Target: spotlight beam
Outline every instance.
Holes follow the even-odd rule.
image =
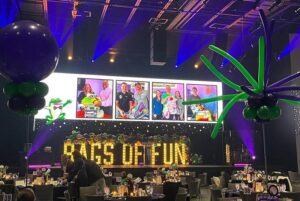
[[[102,24],[103,21],[107,11],[110,1],[111,0],[106,0],[105,4],[102,11],[99,21],[99,24]]]
[[[133,7],[130,14],[127,19],[125,24],[124,27],[127,27],[134,15],[142,0],[136,0],[135,6]]]

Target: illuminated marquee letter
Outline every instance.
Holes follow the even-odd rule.
[[[109,156],[109,160],[105,159],[103,161],[104,165],[112,165],[114,162],[114,156],[113,152],[110,152],[108,151],[108,147],[110,147],[110,150],[113,151],[114,147],[114,144],[112,143],[108,143],[104,144],[104,154],[105,156]]]
[[[132,163],[132,159],[133,153],[132,155],[133,149],[133,147],[129,144],[123,144],[122,149],[122,161],[123,165],[131,165]],[[126,156],[128,155],[126,154],[128,149],[129,147],[129,157],[128,161]]]
[[[166,165],[171,165],[173,162],[173,143],[169,143],[169,154],[167,150],[168,149],[167,146],[168,144],[167,143],[163,143],[163,154],[164,154],[163,156],[164,160],[163,158],[163,163]],[[169,161],[168,159],[169,157]]]
[[[175,143],[175,163],[178,164],[179,164],[179,162],[178,158],[180,158],[181,164],[185,165],[187,160],[186,153],[186,144],[181,143],[179,144],[180,143]],[[181,151],[180,148],[180,147],[182,147]]]
[[[72,152],[73,153],[75,149],[75,147],[74,143],[66,142],[64,144],[64,154],[71,156],[71,160],[75,160],[73,158]]]
[[[86,158],[87,158],[86,145],[85,141],[84,143],[80,143],[81,147],[80,148],[80,153]]]
[[[159,156],[159,152],[156,152],[155,148],[157,147],[161,147],[161,143],[154,143],[152,144],[151,157],[151,164],[154,165],[156,164],[156,156]]]
[[[91,143],[91,160],[94,160],[98,165],[101,164],[101,156],[99,155],[95,155],[95,147],[97,147],[100,151],[101,147],[101,143],[99,142],[95,142],[97,143]]]
[[[142,156],[143,154],[144,153],[139,151],[139,147],[144,147],[142,143],[141,145],[141,142],[137,141],[139,142],[137,142],[134,144],[135,148],[135,159],[134,164],[136,165],[140,164],[138,162],[139,156]]]

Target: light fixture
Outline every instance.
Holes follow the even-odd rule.
[[[252,157],[252,160],[255,160],[256,158],[256,156],[254,154]]]
[[[197,69],[199,68],[199,65],[198,64],[194,64],[194,68]]]
[[[116,62],[115,61],[115,59],[114,58],[110,58],[109,62],[112,63]]]
[[[68,59],[69,61],[73,59],[74,58],[70,55],[69,54]]]

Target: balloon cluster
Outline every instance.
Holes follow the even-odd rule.
[[[246,106],[243,111],[243,115],[246,119],[253,120],[260,122],[263,122],[273,120],[279,118],[281,115],[281,110],[279,106],[277,106],[278,99],[273,95],[272,94],[268,94],[262,97],[258,97],[250,96],[247,100]]]
[[[35,115],[39,109],[42,109],[45,105],[45,101],[44,97],[48,92],[48,86],[44,83],[39,81],[45,78],[53,72],[57,65],[59,56],[58,49],[55,39],[47,27],[31,21],[18,21],[3,28],[0,32],[0,49],[3,50],[0,54],[0,74],[10,81],[4,88],[4,94],[9,97],[7,104],[8,108],[21,114],[28,115]]]
[[[25,82],[19,83],[11,82],[7,84],[6,84],[3,90],[4,94],[9,97],[9,99],[7,103],[7,107],[13,111],[14,111],[21,114],[28,115],[33,115],[37,114],[38,110],[42,109],[45,105],[45,101],[44,96],[47,95],[48,91],[48,87],[45,83],[41,82]]]

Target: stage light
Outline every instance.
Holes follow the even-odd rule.
[[[156,156],[159,156],[159,152],[156,152],[155,148],[157,147],[161,147],[161,143],[153,143],[152,145],[151,160],[151,164],[154,165],[156,164]]]
[[[99,142],[95,142],[97,143],[91,143],[91,158],[89,158],[97,163],[95,164],[99,164],[97,165],[101,164],[101,156],[99,155],[95,155],[95,147],[97,147],[100,151],[101,147],[101,143]]]
[[[178,68],[180,66],[176,65],[175,64],[175,68]]]
[[[114,58],[110,58],[109,62],[112,63],[116,62],[115,61]]]
[[[173,145],[172,143],[168,144],[167,143],[163,143],[163,153],[164,153],[163,157],[163,161],[164,165],[171,165],[173,162]],[[169,145],[169,150],[170,148],[169,154],[167,154],[167,145]],[[169,155],[169,161],[167,158]]]
[[[279,55],[276,59],[278,60],[276,61],[280,61],[281,59],[281,57]]]
[[[178,144],[180,143],[175,143],[175,163],[178,164],[179,164],[179,160],[177,159],[180,159],[181,163],[181,164],[185,165],[187,161],[186,146],[186,144],[182,143]],[[180,147],[182,147],[181,151],[180,148]]]
[[[73,59],[74,58],[70,55],[69,54],[68,59],[69,61]]]
[[[92,59],[91,62],[94,63],[96,61]]]
[[[224,63],[221,63],[220,67],[223,68],[224,67]]]
[[[122,161],[123,165],[132,165],[133,148],[130,144],[129,144],[123,144],[122,149]],[[127,151],[127,147],[129,147],[129,158],[126,157],[127,153],[126,155]]]
[[[105,144],[104,145],[104,154],[105,156],[109,156],[110,159],[109,160],[105,159],[103,160],[103,164],[106,165],[112,165],[114,162],[114,155],[113,153],[108,151],[109,150],[107,150],[109,146],[112,151],[114,148],[114,144],[110,142]]]
[[[142,143],[138,141],[138,143],[137,141],[134,145],[135,149],[135,157],[134,164],[137,165],[139,164],[138,161],[139,156],[142,156],[143,154],[144,153],[139,151],[139,147],[143,147],[145,145],[140,144]]]
[[[255,160],[256,158],[256,156],[254,154],[252,157],[252,160]]]
[[[199,65],[198,64],[194,64],[194,68],[197,69],[199,68]]]

